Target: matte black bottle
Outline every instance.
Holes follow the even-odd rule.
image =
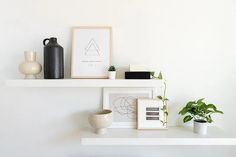
[[[43,40],[44,48],[44,78],[47,79],[63,79],[64,77],[64,62],[63,47],[60,46],[57,42],[57,38],[51,37],[52,38],[47,38]],[[48,43],[45,42],[49,41],[48,42]]]

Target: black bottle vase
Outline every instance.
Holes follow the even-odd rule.
[[[43,40],[44,48],[44,78],[47,79],[63,79],[64,77],[64,62],[63,47],[60,46],[57,42],[57,38],[51,37],[52,38],[47,38]]]

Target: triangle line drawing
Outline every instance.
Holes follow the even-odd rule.
[[[100,56],[100,50],[98,45],[93,38],[89,41],[89,42],[85,48],[85,55],[88,56]]]

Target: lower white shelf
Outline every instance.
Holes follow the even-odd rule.
[[[127,145],[134,146],[143,145],[141,146],[148,145],[204,145],[236,145],[236,137],[234,133],[229,133],[221,129],[214,127],[208,127],[208,134],[203,136],[195,134],[192,132],[191,128],[183,127],[171,127],[167,130],[141,130],[143,131],[132,129],[109,129],[107,133],[103,135],[98,135],[94,133],[91,129],[83,129],[81,132],[81,145],[97,145],[103,146],[101,145],[108,146],[120,146]]]

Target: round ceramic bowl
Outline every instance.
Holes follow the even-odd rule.
[[[96,133],[99,134],[105,134],[107,129],[107,127],[109,127],[112,123],[112,111],[110,110],[102,110],[101,112],[97,112],[90,115],[89,116],[88,120],[89,120],[90,125],[94,128]]]

